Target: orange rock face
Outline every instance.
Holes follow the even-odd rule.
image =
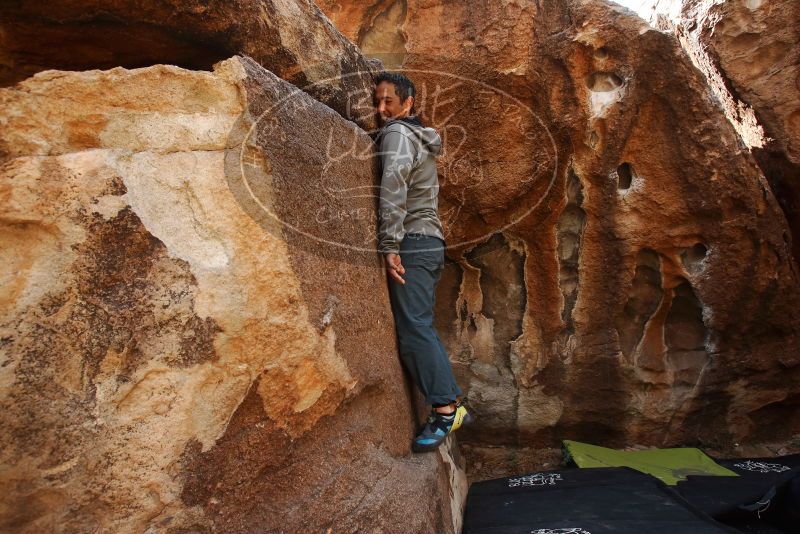
[[[370,138],[360,128],[247,58],[236,57],[217,64],[213,72],[194,72],[170,66],[75,73],[48,71],[0,92],[0,145],[3,155],[0,177],[0,250],[2,254],[0,412],[4,505],[0,512],[2,531],[141,532],[271,532],[391,530],[399,525],[430,534],[457,531],[465,487],[453,442],[424,458],[409,456],[415,420],[397,354],[385,280],[377,252],[356,246],[359,237],[376,235],[373,219],[353,217],[320,224],[320,206],[338,214],[342,205],[359,213],[374,209],[370,198],[345,194],[372,186],[376,178]],[[340,144],[363,157],[326,158]]]
[[[783,209],[793,233],[793,250],[796,261],[800,261],[800,3],[790,0],[749,0],[725,2],[701,2],[697,0],[687,0],[669,5],[655,4],[652,15],[659,26],[675,33],[697,67],[703,71],[713,92],[720,102],[727,116],[755,156]]]
[[[326,0],[319,3],[341,31],[370,53],[398,59],[418,88],[417,107],[426,123],[442,131],[446,147],[439,166],[441,185],[440,209],[446,224],[450,263],[437,293],[437,318],[462,384],[479,417],[477,425],[463,434],[470,444],[548,447],[567,437],[612,445],[658,445],[697,444],[730,448],[742,443],[784,442],[800,430],[800,358],[800,296],[797,267],[791,256],[791,234],[769,183],[674,36],[656,30],[618,5],[604,1],[522,2],[480,4],[429,2],[354,2]]]

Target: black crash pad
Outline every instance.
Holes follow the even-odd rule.
[[[782,532],[800,532],[800,454],[776,458],[757,458],[715,459],[717,463],[737,473],[737,477],[690,476],[677,484],[676,490],[693,506],[722,522],[737,526],[745,521],[750,527],[739,529],[759,533],[758,524],[766,528],[771,524],[780,527]],[[766,520],[758,523],[757,518]]]
[[[737,532],[716,522],[697,510],[658,479],[629,468],[615,468],[571,469],[541,472],[474,483],[467,494],[463,534],[711,534]]]
[[[684,481],[678,483],[676,489],[685,499],[701,510],[715,517],[739,510],[754,510],[765,507],[771,499],[771,494],[800,473],[800,454],[781,458],[721,459],[714,460],[719,464],[737,473],[738,477],[690,476]]]

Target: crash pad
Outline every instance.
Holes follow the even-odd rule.
[[[696,448],[651,449],[630,451],[622,451],[570,440],[563,440],[565,460],[574,462],[578,467],[585,468],[618,467],[628,467],[653,476],[661,480],[668,485],[674,485],[692,475],[737,477],[737,473],[718,464],[701,450]]]
[[[677,492],[696,508],[722,522],[750,533],[775,532],[798,533],[800,522],[800,454],[779,457],[715,459],[717,463],[739,474],[736,478],[709,476],[689,476],[686,481],[679,482],[676,487]]]
[[[469,487],[462,534],[720,534],[736,532],[695,509],[673,490],[655,478],[628,468],[572,469],[536,472],[474,483]]]

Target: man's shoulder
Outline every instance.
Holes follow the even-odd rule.
[[[391,121],[382,127],[378,141],[384,146],[387,142],[396,147],[400,146],[405,147],[403,150],[416,153],[418,149],[417,144],[419,141],[411,126],[402,121]],[[393,136],[389,134],[397,134],[397,136]]]
[[[406,135],[413,133],[413,127],[405,122],[397,120],[393,120],[385,125],[382,129],[382,133],[385,135],[392,132],[400,133]]]

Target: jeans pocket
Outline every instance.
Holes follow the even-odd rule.
[[[421,267],[433,272],[440,271],[444,265],[444,250],[441,246],[438,240],[431,239],[426,243],[420,243],[406,249],[401,248],[401,258],[402,264],[406,267]]]

